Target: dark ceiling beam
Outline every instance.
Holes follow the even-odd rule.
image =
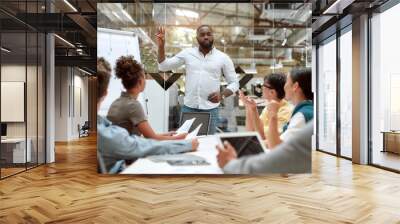
[[[82,15],[78,14],[69,14],[67,16],[83,29],[88,35],[91,38],[96,38],[96,33],[97,31]]]
[[[35,27],[31,26],[28,22],[27,24],[26,21],[22,18],[21,18],[17,15],[19,14],[15,15],[0,7],[0,12],[1,12],[10,18],[14,20],[18,23],[24,25],[26,25],[28,29],[29,28],[33,30],[35,30]],[[3,30],[3,27],[2,28]]]
[[[83,29],[67,16],[70,14],[52,13],[44,13],[40,14],[34,13],[17,13],[17,18],[35,28],[43,32],[52,32],[75,31],[79,31]]]
[[[87,0],[86,0],[87,4],[92,8],[92,10],[96,12],[97,10],[96,6],[93,5],[91,1]]]
[[[97,61],[96,56],[55,56],[55,65],[57,66],[61,66],[80,67],[86,67],[90,69],[95,70],[97,63]]]

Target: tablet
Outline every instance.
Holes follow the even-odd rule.
[[[240,133],[226,133],[218,135],[218,136],[223,144],[224,141],[227,141],[235,148],[238,158],[249,155],[253,155],[266,152],[266,148],[260,136],[257,132],[242,132]]]

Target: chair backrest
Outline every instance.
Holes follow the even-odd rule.
[[[89,121],[85,121],[84,126],[83,124],[82,129],[89,129],[90,127],[90,125]]]
[[[100,152],[97,149],[97,154],[98,168],[98,172],[104,174],[108,173],[106,169],[106,167],[102,156]]]
[[[180,126],[187,120],[194,118],[196,118],[191,127],[189,131],[190,132],[194,130],[198,125],[202,124],[202,125],[199,131],[198,135],[207,135],[209,131],[210,122],[211,118],[211,114],[207,112],[183,112],[181,118],[180,122]]]

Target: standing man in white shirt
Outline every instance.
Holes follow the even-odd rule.
[[[157,35],[158,49],[158,67],[160,71],[167,71],[179,68],[180,66],[185,65],[186,73],[185,93],[184,104],[182,108],[182,112],[209,112],[211,115],[211,119],[209,133],[214,135],[219,115],[218,107],[222,99],[231,95],[238,90],[239,86],[238,78],[232,61],[229,56],[212,46],[214,41],[212,28],[208,25],[202,25],[197,28],[196,37],[199,46],[183,50],[171,58],[165,58],[165,31],[163,27],[159,27]],[[229,85],[220,93],[221,78],[222,73]]]

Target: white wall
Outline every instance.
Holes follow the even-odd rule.
[[[20,82],[24,82],[26,83],[25,77],[26,73],[26,68],[27,70],[29,75],[34,69],[36,74],[36,67],[30,66],[25,67],[25,65],[2,65],[1,68],[1,80],[4,81],[8,81],[12,82],[15,81]],[[25,137],[25,122],[7,122],[7,133],[8,137]],[[28,96],[27,103],[33,101],[32,98],[36,98],[36,89],[34,89],[34,92],[28,92],[27,95]],[[28,116],[28,121],[30,121],[34,119],[30,115],[29,113]],[[7,110],[10,108],[1,108],[1,110]],[[36,113],[34,117],[36,118]],[[33,84],[36,85],[36,83]],[[36,108],[36,103],[35,106]]]
[[[78,128],[78,124],[83,125],[85,121],[88,121],[88,78],[84,76],[80,71],[75,68],[69,67],[56,67],[55,87],[55,125],[56,123],[55,132],[55,141],[70,141],[79,137]],[[80,114],[80,108],[82,111]]]

